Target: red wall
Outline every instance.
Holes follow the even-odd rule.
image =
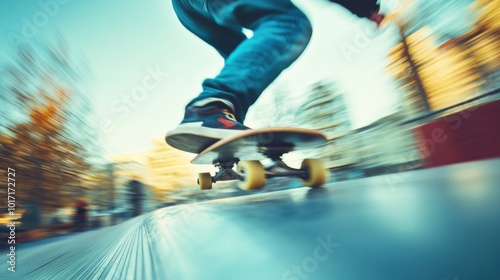
[[[469,161],[500,157],[500,100],[487,104],[465,110],[455,114],[450,115],[418,127],[414,129],[419,145],[420,151],[424,159],[423,167],[432,167],[445,165]]]

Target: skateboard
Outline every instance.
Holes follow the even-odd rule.
[[[212,184],[221,181],[237,180],[240,188],[244,190],[250,190],[264,188],[266,179],[281,176],[292,176],[300,178],[304,185],[311,187],[320,187],[326,182],[326,172],[322,160],[318,159],[304,159],[300,169],[290,167],[282,161],[282,155],[294,151],[317,147],[325,143],[327,139],[325,135],[318,131],[301,128],[283,127],[281,128],[269,128],[250,130],[245,130],[240,134],[218,141],[199,153],[190,163],[195,164],[213,164],[218,170],[214,176],[207,172],[198,174],[198,183],[201,190],[212,189]],[[265,159],[269,159],[270,163],[265,166],[260,162]]]

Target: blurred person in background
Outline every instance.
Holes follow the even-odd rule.
[[[174,9],[181,23],[190,31],[217,50],[225,61],[223,69],[215,78],[209,78],[203,81],[201,94],[186,105],[184,117],[180,125],[167,133],[166,142],[173,147],[187,152],[198,153],[205,148],[223,138],[229,137],[249,128],[243,125],[249,107],[254,104],[264,90],[287,68],[300,56],[309,43],[312,33],[312,26],[307,16],[289,0],[172,0]],[[378,0],[327,0],[330,2],[337,3],[359,17],[369,19],[379,25],[384,18],[379,12]],[[254,35],[248,38],[243,31],[245,29],[252,30]]]
[[[80,199],[76,201],[75,206],[75,211],[73,216],[75,229],[80,231],[85,229],[88,220],[88,216],[87,211],[88,213],[88,207],[87,203],[83,200]]]

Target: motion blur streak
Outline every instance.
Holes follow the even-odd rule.
[[[161,135],[172,121],[151,108],[165,108],[185,97],[193,61],[205,53],[191,53],[198,45],[171,29],[165,38],[158,30],[182,27],[172,18],[165,19],[165,11],[154,8],[171,1],[143,1],[139,12],[133,1],[94,3],[99,1],[57,1],[61,6],[51,5],[50,20],[8,50],[0,43],[5,60],[0,61],[0,193],[2,207],[7,200],[16,207],[14,215],[0,212],[0,264],[9,260],[4,251],[15,252],[16,273],[0,269],[0,279],[322,279],[500,279],[499,207],[500,133],[500,0],[384,0],[388,15],[379,30],[360,19],[332,10],[353,34],[343,34],[345,41],[321,45],[321,55],[338,50],[338,60],[318,63],[297,62],[306,69],[289,69],[301,73],[314,73],[315,80],[305,85],[289,80],[269,89],[252,109],[255,114],[247,119],[260,127],[295,126],[316,129],[328,135],[328,144],[306,152],[308,157],[321,158],[329,172],[329,183],[325,189],[309,190],[290,178],[271,179],[263,190],[245,193],[231,184],[217,183],[212,191],[202,193],[196,184],[196,168],[189,164],[192,155],[168,148]],[[43,20],[43,8],[54,1],[2,1],[2,13],[12,13],[14,33],[21,36],[27,25],[25,18]],[[114,103],[130,96],[154,88],[154,93],[142,102],[131,102],[118,130],[111,133],[95,124],[115,124],[95,119],[113,113]],[[158,131],[149,148],[137,152],[137,140],[144,131]],[[136,81],[120,95],[123,77],[132,68],[140,69]],[[111,156],[102,138],[114,140],[129,150]],[[74,33],[43,38],[59,23]],[[320,240],[339,245],[330,251],[317,250]],[[98,11],[96,24],[88,24],[84,11]],[[124,63],[104,65],[102,57],[113,52],[120,53],[110,61]],[[8,170],[15,170],[15,190],[8,190],[9,177]],[[370,79],[387,81],[387,87],[371,87]],[[4,241],[15,235],[16,250],[9,249]],[[289,154],[284,159],[293,166],[301,156]],[[165,28],[144,29],[150,22],[166,24]],[[77,52],[78,41],[86,41],[87,53]],[[342,61],[342,47],[348,47],[350,62]],[[163,54],[151,59],[143,46]],[[374,116],[366,110],[380,107],[385,114]],[[117,35],[113,45],[103,39],[111,34]],[[132,54],[118,48],[126,46],[137,47]],[[160,85],[180,91],[162,93]],[[94,93],[93,88],[104,80],[108,83]],[[148,77],[160,77],[156,88]],[[364,126],[356,126],[358,119],[369,120]],[[377,75],[360,78],[365,71]],[[161,129],[151,124],[161,119]],[[155,66],[145,73],[144,64]],[[183,44],[172,46],[178,40]]]

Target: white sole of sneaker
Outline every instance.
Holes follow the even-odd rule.
[[[204,127],[197,123],[187,123],[179,126],[175,129],[167,133],[165,139],[168,144],[174,148],[184,151],[197,154],[216,142],[222,139],[236,135],[244,131],[245,130],[217,129]]]

